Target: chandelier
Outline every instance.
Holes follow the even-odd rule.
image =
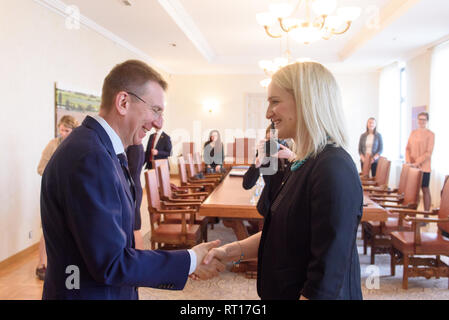
[[[280,43],[280,47],[281,55],[271,60],[260,60],[258,64],[260,68],[264,70],[265,75],[269,77],[260,82],[260,85],[265,88],[270,84],[272,75],[277,71],[283,67],[295,61],[300,62],[311,61],[311,59],[302,57],[295,60],[292,58],[291,53],[289,46],[289,41],[287,35],[286,44],[286,49],[283,53],[282,46],[282,40]]]
[[[295,7],[287,3],[276,3],[269,6],[270,12],[260,13],[256,15],[257,22],[263,26],[268,36],[272,38],[281,38],[284,34],[290,34],[295,41],[305,44],[309,44],[320,39],[328,40],[334,35],[340,35],[348,31],[353,21],[359,17],[361,13],[361,9],[357,7],[347,7],[337,8],[337,0],[298,0],[297,4]],[[303,6],[305,6],[305,16],[303,19],[293,18],[290,16]],[[280,33],[273,33],[272,29],[276,23],[279,23]]]

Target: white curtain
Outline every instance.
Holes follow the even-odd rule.
[[[449,116],[449,91],[448,87],[449,79],[449,42],[436,47],[433,51],[431,65],[430,97],[429,120],[428,128],[435,133],[435,145],[432,157],[432,167],[431,186],[432,196],[439,197],[443,181],[445,175],[449,175],[449,142],[448,144],[449,135],[447,127]],[[431,201],[438,205],[440,201]]]
[[[379,118],[377,119],[378,131],[382,136],[383,140],[383,153],[382,155],[393,161],[400,159],[400,76],[400,71],[398,63],[394,63],[382,69],[379,80]]]

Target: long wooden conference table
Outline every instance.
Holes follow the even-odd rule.
[[[223,224],[228,227],[232,228],[238,240],[246,239],[249,235],[247,229],[242,221],[246,220],[254,220],[262,222],[263,218],[258,212],[256,206],[258,198],[254,196],[256,186],[249,190],[245,190],[242,186],[243,176],[235,176],[228,174],[223,180],[201,205],[199,215],[210,217],[218,217],[223,219]],[[387,221],[387,211],[376,203],[371,200],[367,195],[364,195],[364,200],[362,221]],[[247,277],[252,278],[256,277],[257,263],[257,258],[242,264],[244,266],[233,270],[237,272],[246,272]]]
[[[257,201],[254,197],[255,186],[249,190],[243,189],[242,184],[243,177],[239,176],[233,176],[228,174],[221,183],[209,196],[203,203],[200,208],[199,215],[211,217],[216,217],[223,218],[226,225],[232,227],[236,234],[238,241],[249,236],[243,223],[243,220],[262,220],[263,218],[258,212],[256,207]],[[364,203],[362,221],[387,221],[387,211],[376,203],[369,199],[368,195],[364,195]]]

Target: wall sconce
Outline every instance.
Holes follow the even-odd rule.
[[[214,113],[216,113],[218,109],[218,102],[214,100],[203,101],[203,107],[204,111],[205,111],[211,114]]]

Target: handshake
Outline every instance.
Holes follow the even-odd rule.
[[[218,276],[219,273],[225,270],[225,263],[230,261],[226,250],[226,246],[218,247],[220,244],[220,240],[210,241],[212,242],[202,243],[192,248],[195,253],[197,257],[197,263],[195,271],[189,276],[191,279],[198,280],[206,280]]]

